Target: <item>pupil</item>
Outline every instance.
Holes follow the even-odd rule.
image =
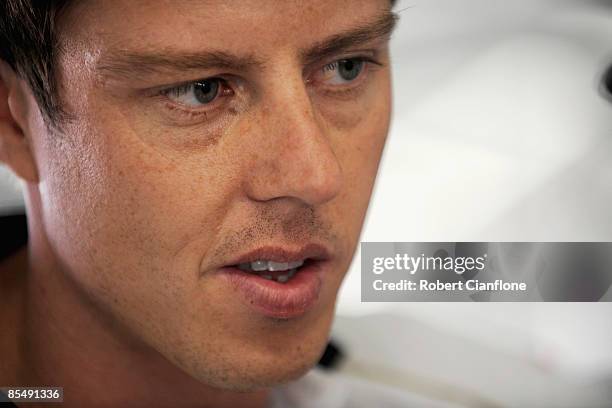
[[[199,102],[204,104],[209,103],[214,100],[217,95],[219,87],[219,83],[218,80],[208,80],[199,82],[194,85],[194,93],[196,98]]]
[[[339,66],[339,72],[343,79],[348,81],[354,79],[358,76],[361,71],[363,63],[362,61],[354,60],[341,60]]]

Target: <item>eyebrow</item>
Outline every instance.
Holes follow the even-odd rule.
[[[130,79],[147,75],[180,71],[184,71],[221,69],[242,72],[264,67],[265,63],[254,55],[238,56],[225,51],[181,52],[167,49],[150,52],[136,52],[125,50],[114,51],[101,58],[95,69],[104,76]],[[396,14],[390,11],[386,12],[374,21],[334,35],[306,49],[300,51],[300,56],[305,65],[322,59],[327,58],[351,47],[381,38],[390,37],[398,19]]]
[[[334,35],[301,52],[302,61],[307,65],[310,63],[331,57],[349,48],[382,38],[389,38],[397,23],[399,17],[394,12],[387,11],[375,21]]]
[[[227,69],[241,71],[263,66],[263,62],[252,56],[238,56],[222,51],[211,51],[191,53],[178,53],[174,50],[162,51],[157,50],[153,53],[113,52],[97,64],[97,71],[106,76],[129,78],[172,71],[182,71],[218,69]]]

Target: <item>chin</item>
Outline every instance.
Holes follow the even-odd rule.
[[[227,305],[228,314],[223,317],[224,325],[216,324],[207,325],[200,321],[181,322],[170,329],[166,327],[163,332],[171,336],[151,338],[158,352],[201,384],[223,390],[242,392],[254,391],[272,387],[295,380],[303,376],[317,364],[327,344],[334,315],[335,296],[328,296],[321,297],[321,303],[309,313],[296,319],[274,319],[257,315],[241,306],[234,309]]]
[[[264,360],[243,358],[234,365],[218,368],[219,371],[212,371],[210,366],[196,371],[194,377],[203,384],[228,391],[241,392],[250,392],[273,387],[296,380],[303,376],[314,367],[317,363],[322,351],[317,349],[315,353],[302,354],[298,359],[293,358],[289,361],[286,357],[278,355]]]
[[[190,358],[183,358],[178,360],[188,363],[183,368],[187,373],[205,385],[230,391],[245,392],[258,390],[272,387],[298,379],[303,376],[317,364],[324,350],[328,340],[328,330],[313,330],[309,336],[297,336],[290,340],[270,341],[248,344],[240,343],[218,349],[218,353],[210,353],[210,350],[201,350],[200,359],[197,355]]]
[[[257,378],[251,378],[247,382],[240,384],[234,389],[237,391],[253,391],[263,389],[270,388],[296,380],[302,377],[316,365],[318,358],[313,361],[303,362],[299,365],[288,365],[268,370]]]

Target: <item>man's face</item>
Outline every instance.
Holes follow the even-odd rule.
[[[59,75],[62,101],[72,118],[60,134],[50,134],[35,140],[42,216],[47,236],[66,274],[99,308],[121,323],[122,327],[203,383],[231,389],[248,389],[298,377],[316,362],[327,340],[337,292],[350,263],[364,217],[389,124],[390,106],[390,77],[387,45],[389,0],[303,1],[238,0],[234,1],[113,1],[85,1],[73,7],[60,19]],[[289,272],[252,273],[235,267],[254,268],[253,260],[299,261],[308,258],[291,278]]]

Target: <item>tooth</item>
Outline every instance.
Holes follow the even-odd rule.
[[[287,265],[289,265],[289,269],[292,269],[297,268],[302,266],[304,262],[305,261],[301,260],[299,261],[291,262]]]
[[[268,270],[268,261],[258,260],[259,261],[251,262],[250,264],[250,268],[254,271],[263,271]]]
[[[239,264],[238,267],[239,269],[244,271],[251,272],[252,270],[249,263],[241,263],[243,264]]]
[[[270,275],[261,275],[262,277],[268,280],[273,280],[273,277]]]
[[[290,269],[288,263],[279,263],[271,261],[269,261],[268,264],[268,269],[271,271],[284,271]]]
[[[296,272],[296,269],[291,269],[288,275],[289,279],[290,278],[294,276]]]
[[[281,283],[285,283],[286,282],[289,280],[289,275],[281,275],[277,277],[277,281]]]

